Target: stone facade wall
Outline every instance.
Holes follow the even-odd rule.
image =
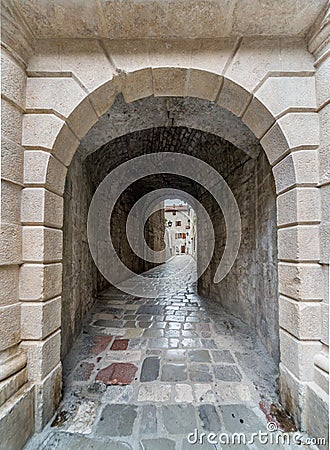
[[[111,140],[130,132],[146,128],[131,108],[115,110],[107,118],[105,115],[120,92],[128,104],[147,97],[163,98],[164,107],[157,116],[151,109],[147,127],[175,125],[191,127],[192,115],[176,113],[175,108],[167,108],[173,96],[200,98],[205,103],[213,102],[215,115],[201,105],[193,110],[193,121],[198,120],[198,128],[221,136],[238,147],[251,149],[242,130],[243,123],[249,127],[251,136],[259,140],[271,164],[276,186],[278,242],[278,287],[280,294],[280,387],[282,400],[301,426],[318,435],[314,412],[327,411],[328,347],[327,325],[328,321],[329,152],[329,71],[328,10],[326,2],[305,2],[309,7],[305,14],[297,15],[289,2],[278,2],[279,9],[271,12],[254,8],[235,8],[240,15],[228,28],[223,25],[229,15],[221,11],[222,22],[202,12],[194,24],[199,26],[198,40],[186,15],[177,14],[177,8],[172,8],[180,25],[169,36],[167,24],[179,23],[166,16],[161,35],[157,26],[153,30],[153,40],[145,32],[126,41],[127,26],[121,27],[126,15],[117,18],[122,35],[112,25],[113,34],[100,33],[100,42],[72,9],[65,15],[67,27],[76,34],[63,33],[63,9],[55,16],[46,12],[40,30],[40,15],[25,2],[25,15],[20,10],[19,1],[5,0],[2,8],[4,49],[3,108],[2,134],[4,145],[2,172],[6,203],[16,205],[21,195],[20,216],[23,232],[9,207],[2,227],[1,308],[1,368],[4,372],[3,404],[0,414],[2,430],[28,430],[18,445],[33,431],[34,422],[20,415],[20,403],[27,397],[30,406],[35,404],[35,425],[38,430],[49,420],[58,403],[61,384],[60,330],[63,194],[67,168],[79,146],[88,137],[95,150]],[[109,133],[94,133],[93,126],[97,123],[109,128]],[[217,35],[203,20],[210,17],[217,23]],[[22,387],[27,379],[31,382],[29,391]],[[88,14],[89,19],[100,18],[99,14]],[[72,26],[72,17],[78,17],[79,22]],[[38,7],[49,6],[47,2],[38,2]],[[146,29],[150,29],[148,21],[141,21]],[[128,23],[129,31],[139,31]],[[154,14],[144,15],[154,21]]]

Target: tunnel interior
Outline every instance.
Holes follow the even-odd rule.
[[[182,190],[196,198],[206,209],[212,221],[215,235],[215,247],[210,264],[198,281],[198,293],[208,298],[248,325],[251,335],[256,335],[277,365],[279,359],[277,269],[276,199],[274,181],[270,165],[260,145],[241,121],[211,102],[200,102],[196,99],[155,99],[151,97],[127,106],[120,98],[96,125],[93,134],[87,136],[82,146],[76,153],[68,170],[64,196],[64,244],[62,320],[62,358],[66,356],[73,342],[81,332],[83,319],[94,303],[96,294],[109,285],[95,266],[89,250],[86,227],[89,206],[97,187],[111,171],[126,161],[148,153],[171,152],[190,155],[202,160],[218,171],[232,190],[240,211],[242,231],[240,248],[235,262],[229,274],[218,284],[213,284],[213,278],[225,247],[227,232],[223,214],[211,194],[197,183],[185,177],[167,173],[148,176],[135,182],[120,196],[111,219],[111,235],[117,252],[124,263],[136,273],[141,273],[154,266],[135,255],[126,238],[125,230],[128,213],[137,200],[149,192],[166,187]],[[164,243],[164,217],[160,210],[149,219],[145,231],[146,240],[151,249],[162,250]],[[116,130],[108,133],[106,144],[98,146],[100,139],[108,129]],[[197,260],[202,255],[204,243],[198,239]],[[166,123],[159,120],[160,110],[165,111]]]

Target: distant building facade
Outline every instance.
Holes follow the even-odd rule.
[[[165,237],[167,245],[169,249],[168,257],[181,254],[190,254],[195,258],[197,246],[197,231],[196,233],[197,220],[195,212],[188,204],[174,204],[171,206],[164,206],[165,214],[165,229],[166,235]]]

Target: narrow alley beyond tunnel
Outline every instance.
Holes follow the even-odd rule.
[[[177,291],[174,295],[164,294],[153,299],[133,297],[111,287],[101,293],[85,322],[82,333],[64,362],[64,382],[63,399],[55,418],[46,427],[41,434],[35,436],[25,449],[57,449],[170,450],[238,448],[273,448],[272,444],[262,445],[230,445],[211,444],[204,440],[202,445],[188,443],[187,436],[193,433],[189,440],[194,441],[196,433],[246,433],[248,439],[252,432],[267,431],[266,414],[270,414],[271,404],[276,402],[276,369],[272,360],[244,324],[226,313],[216,302],[200,297],[196,292],[195,285],[186,274],[183,281],[178,278]],[[188,255],[181,255],[173,258],[168,262],[147,272],[145,276],[160,279],[169,274],[177,273],[182,265],[187,263],[192,273],[195,261]],[[284,426],[288,429],[292,425],[278,423],[279,427]],[[280,448],[296,448],[284,445]]]

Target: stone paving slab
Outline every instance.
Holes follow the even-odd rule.
[[[134,423],[136,419],[137,415],[137,406],[133,405],[117,404],[111,405],[106,405],[102,411],[96,430],[96,435],[117,436],[129,436],[132,434]]]
[[[221,450],[221,446],[211,444],[206,441],[202,444],[189,444],[186,437],[195,431],[209,433],[256,432],[266,427],[266,416],[259,406],[260,401],[277,402],[276,389],[277,372],[274,363],[245,325],[228,314],[212,301],[202,298],[195,293],[195,286],[188,282],[173,295],[164,294],[153,299],[128,295],[116,289],[110,288],[101,293],[85,321],[82,333],[64,362],[64,397],[55,418],[46,427],[41,434],[35,436],[27,445],[26,450],[47,449],[69,450],[73,449],[148,450]],[[177,271],[182,259],[174,258],[170,262],[145,273],[155,279]],[[222,448],[257,450],[257,446],[227,445]]]

